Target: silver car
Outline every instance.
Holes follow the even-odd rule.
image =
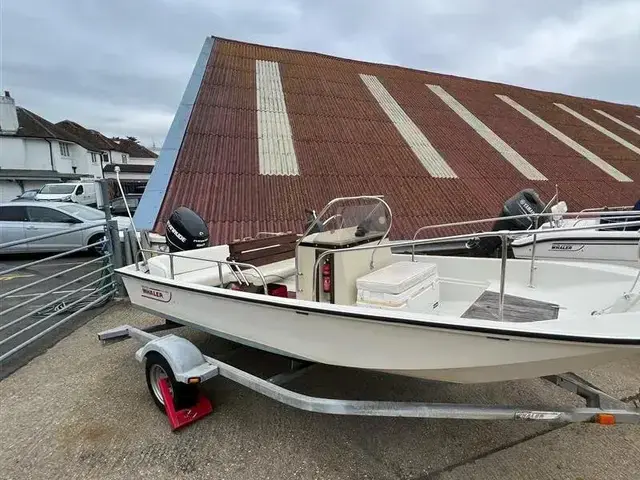
[[[89,245],[100,240],[105,234],[104,224],[106,215],[100,210],[75,203],[70,203],[39,201],[23,201],[21,202],[0,203],[0,244],[20,240],[32,238],[50,233],[68,230],[83,226],[89,227],[83,230],[0,249],[0,254],[15,253],[62,252]],[[127,218],[118,218],[119,229],[128,226],[131,221]],[[101,246],[91,248],[97,254]]]

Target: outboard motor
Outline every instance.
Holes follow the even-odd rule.
[[[182,251],[197,249],[209,246],[209,233],[207,225],[203,219],[191,209],[181,206],[173,212],[165,224],[166,236],[166,240],[171,253]]]
[[[514,216],[530,214],[542,213],[545,207],[537,192],[532,189],[525,189],[508,199],[504,204],[500,215],[501,219],[495,222],[492,231],[507,230],[526,230],[534,224],[536,218],[509,218]],[[477,254],[481,256],[491,256],[501,245],[501,239],[498,237],[484,237],[477,240],[474,245]],[[544,220],[539,220],[538,226],[542,224]]]

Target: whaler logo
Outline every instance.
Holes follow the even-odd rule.
[[[142,286],[142,296],[148,298],[160,301],[166,303],[171,300],[171,292],[166,291],[153,288],[145,286]]]
[[[583,246],[571,244],[563,244],[555,243],[551,245],[551,250],[576,251],[578,250]]]

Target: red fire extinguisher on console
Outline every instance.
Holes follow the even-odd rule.
[[[322,267],[322,274],[323,292],[328,293],[332,292],[331,291],[331,264],[329,263],[324,263]]]

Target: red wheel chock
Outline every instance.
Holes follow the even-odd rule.
[[[168,381],[165,377],[159,380],[159,386],[164,402],[165,408],[172,430],[178,429],[194,422],[202,418],[212,412],[212,405],[208,398],[201,393],[199,395],[196,404],[192,407],[176,410],[174,405],[173,398],[170,392]]]

